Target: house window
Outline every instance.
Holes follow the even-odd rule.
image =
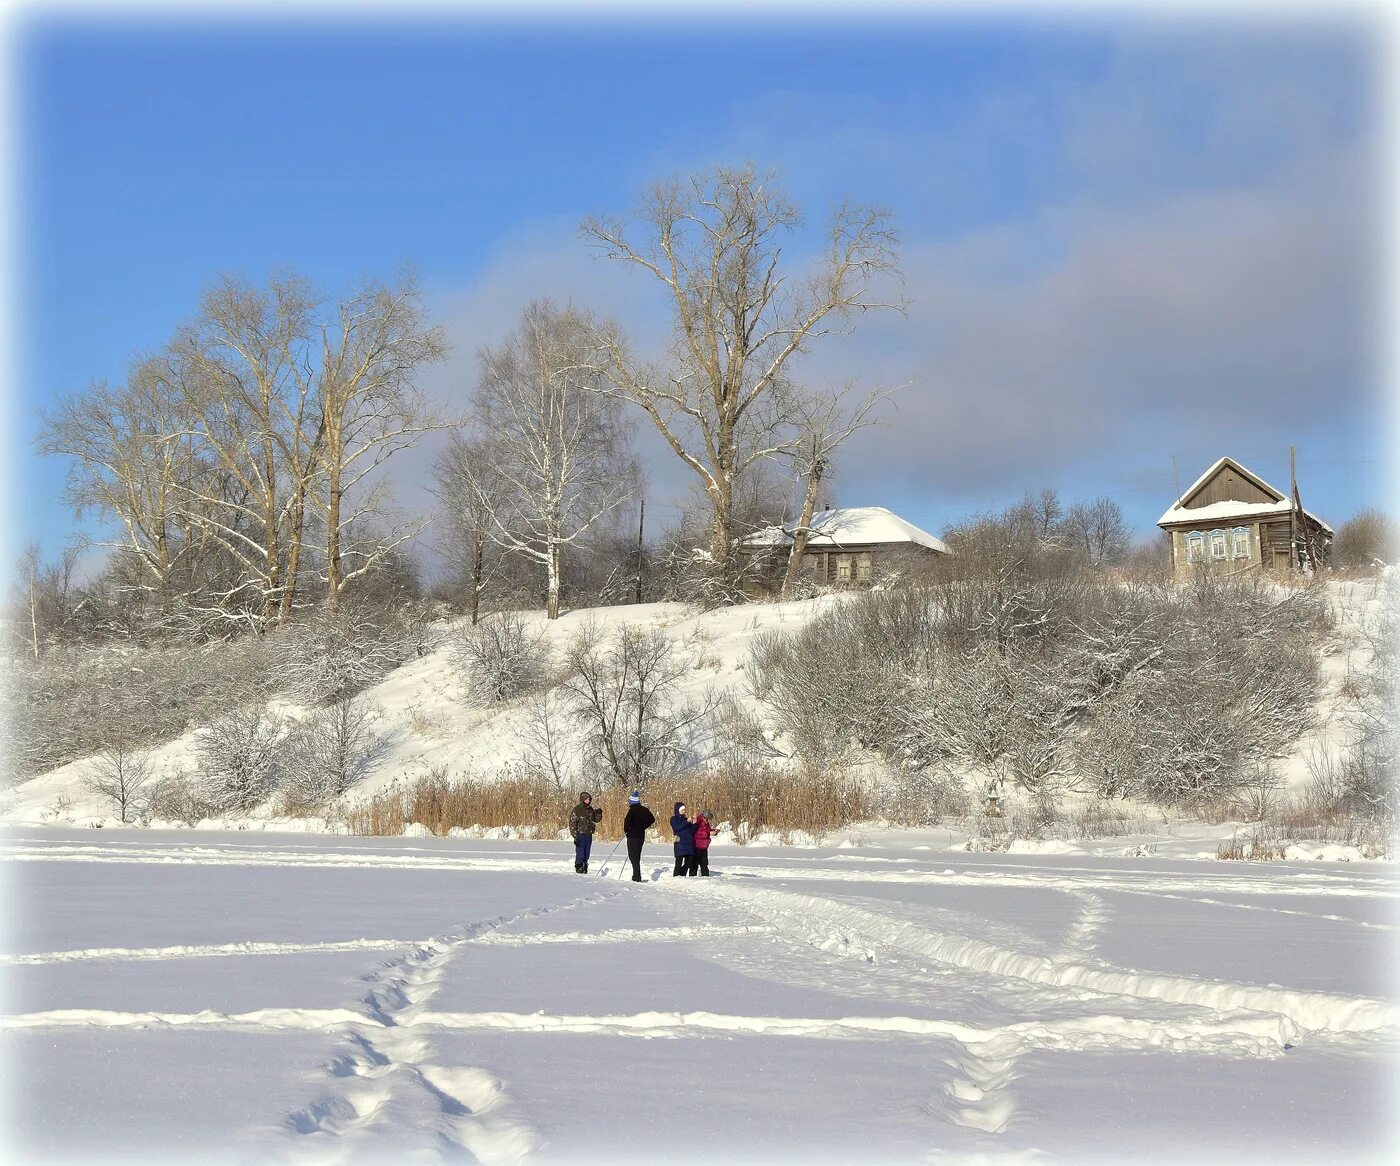
[[[870,552],[859,554],[856,561],[857,579],[860,582],[867,583],[872,580],[872,560]]]
[[[1246,527],[1235,528],[1231,533],[1232,549],[1232,557],[1236,559],[1249,559],[1251,555],[1250,542],[1250,530]]]
[[[1222,530],[1210,531],[1210,554],[1212,560],[1224,560],[1227,556],[1227,541],[1226,532]]]
[[[852,557],[849,555],[840,555],[837,559],[837,578],[838,582],[849,582],[852,577]]]
[[[1199,532],[1192,532],[1187,535],[1186,541],[1187,557],[1187,562],[1202,562],[1204,558],[1204,535]]]

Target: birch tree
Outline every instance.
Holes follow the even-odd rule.
[[[437,492],[444,513],[449,554],[460,563],[468,590],[468,607],[471,626],[479,623],[481,599],[501,554],[493,539],[493,515],[503,511],[505,484],[495,475],[496,460],[487,447],[489,439],[454,432],[436,466]]]
[[[779,188],[774,174],[747,167],[719,167],[682,181],[660,182],[647,192],[631,224],[612,218],[590,218],[581,232],[602,254],[646,271],[664,287],[673,312],[672,337],[665,360],[656,366],[639,360],[616,334],[605,334],[602,341],[609,391],[642,408],[677,457],[697,476],[711,506],[710,552],[719,584],[732,596],[738,589],[734,495],[736,484],[757,461],[789,447],[796,437],[788,427],[790,401],[785,399],[788,367],[826,336],[848,332],[855,316],[867,310],[903,307],[879,295],[880,277],[898,272],[897,237],[885,210],[848,203],[836,208],[825,227],[819,256],[801,273],[783,263],[782,244],[802,223],[801,211]]]
[[[194,544],[193,531],[200,518],[186,503],[195,479],[204,473],[185,410],[166,391],[158,361],[134,361],[125,385],[94,382],[86,392],[72,395],[44,417],[38,451],[70,458],[64,496],[80,516],[94,512],[116,519],[114,533],[95,544],[130,553],[143,569],[147,587],[166,603],[173,597],[175,574]]]
[[[540,300],[525,307],[517,330],[498,347],[481,352],[481,376],[474,403],[474,431],[482,437],[477,458],[458,466],[481,512],[489,516],[491,537],[500,545],[544,567],[547,617],[554,620],[559,614],[562,555],[636,492],[638,469],[630,451],[630,431],[616,403],[600,390],[603,381],[596,359],[596,324],[585,314]]]
[[[321,329],[321,356],[316,392],[319,441],[317,459],[323,482],[318,501],[325,540],[326,606],[336,608],[346,585],[370,570],[383,558],[416,536],[422,524],[413,522],[388,525],[381,537],[351,545],[348,534],[383,507],[386,492],[380,469],[388,458],[413,444],[422,433],[441,426],[416,380],[422,368],[445,359],[447,348],[442,328],[428,325],[418,284],[411,272],[392,282],[367,281],[338,304],[333,316]]]
[[[185,486],[186,512],[208,536],[247,570],[249,583],[258,590],[265,620],[286,621],[294,603],[301,560],[307,498],[317,471],[316,457],[322,434],[312,408],[314,387],[310,345],[319,304],[307,279],[278,272],[263,290],[233,276],[224,276],[204,292],[200,314],[180,330],[163,366],[168,386],[189,412],[191,431],[235,489],[215,490],[198,481]]]

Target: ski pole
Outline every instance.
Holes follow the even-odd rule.
[[[605,874],[606,869],[608,864],[616,854],[621,845],[623,839],[620,837],[612,852],[604,863],[600,874]]]

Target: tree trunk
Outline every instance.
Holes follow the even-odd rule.
[[[284,578],[278,616],[278,624],[285,624],[290,617],[294,602],[299,570],[299,564],[304,526],[305,490],[304,482],[296,486],[289,541],[288,561]]]
[[[735,558],[732,535],[733,517],[733,486],[727,475],[722,474],[715,486],[710,492],[714,508],[711,547],[712,564],[715,578],[725,602],[732,602],[736,599],[738,581],[734,563]]]
[[[482,587],[484,556],[484,542],[478,537],[474,542],[471,581],[470,610],[470,620],[472,626],[477,626],[479,618],[479,606]]]
[[[808,538],[808,528],[814,512],[825,468],[824,460],[814,457],[807,481],[802,510],[796,529],[780,595],[781,600],[790,600],[801,567]]]
[[[551,539],[548,549],[547,560],[548,583],[547,600],[547,618],[551,620],[557,619],[559,614],[560,570],[560,551],[559,544]]]
[[[29,586],[29,602],[31,621],[33,655],[37,662],[40,658],[40,641],[37,617],[37,590],[35,577],[31,575]]]
[[[342,494],[338,469],[333,462],[328,485],[327,529],[327,588],[326,605],[331,610],[337,610],[339,602],[342,576],[340,529]]]

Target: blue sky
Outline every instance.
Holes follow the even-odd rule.
[[[543,293],[612,313],[646,345],[665,323],[654,288],[588,254],[576,232],[586,214],[624,212],[648,181],[724,161],[773,165],[814,219],[844,196],[890,207],[902,232],[909,316],[881,318],[811,356],[802,371],[813,382],[905,383],[889,425],[857,436],[839,467],[842,503],[888,505],[930,529],[1050,485],[1068,498],[1113,495],[1142,534],[1173,499],[1172,456],[1185,483],[1224,452],[1285,486],[1289,443],[1297,444],[1305,504],[1335,523],[1382,498],[1386,438],[1379,369],[1372,355],[1381,234],[1373,30],[1365,24],[972,23],[930,18],[794,27],[728,13],[657,23],[636,16],[591,22],[236,25],[33,20],[19,31],[19,358],[15,538],[56,551],[76,523],[61,500],[64,465],[31,453],[36,411],[94,378],[120,379],[132,354],[160,346],[217,273],[294,266],[333,292],[357,277],[415,264],[455,350],[430,387],[448,405],[470,391],[476,349],[499,338],[525,301]],[[432,443],[397,468],[405,504],[425,507]],[[651,446],[655,505],[676,498],[687,483]]]

